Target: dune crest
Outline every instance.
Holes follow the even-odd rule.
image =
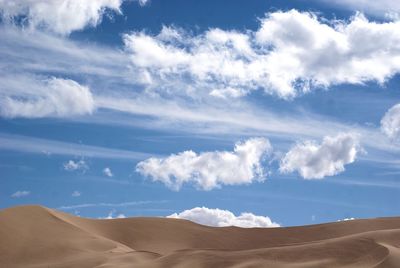
[[[246,229],[235,227],[207,227],[184,220],[164,218],[132,218],[108,220],[85,219],[54,210],[38,206],[20,206],[0,211],[0,267],[60,267],[89,267],[225,267],[350,267],[400,267],[400,218],[387,218],[359,220],[298,227],[280,228],[256,228]]]

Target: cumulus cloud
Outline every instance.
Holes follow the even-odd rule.
[[[36,28],[45,28],[57,33],[64,34],[68,34],[76,30],[80,30],[88,26],[97,26],[101,21],[103,16],[107,10],[111,10],[120,14],[120,7],[123,1],[124,0],[92,0],[88,1],[74,0],[22,0],[16,1],[0,0],[0,12],[3,18],[11,20],[21,16],[25,17],[29,27]]]
[[[76,190],[72,192],[71,196],[74,197],[80,197],[81,196],[81,192],[80,192]]]
[[[280,171],[283,173],[289,173],[297,171],[304,179],[321,179],[327,176],[332,176],[342,172],[345,170],[345,165],[354,162],[360,149],[359,143],[357,135],[350,133],[342,133],[334,137],[328,136],[324,137],[322,143],[318,144],[313,141],[308,141],[298,144],[291,148],[281,160],[280,167]]]
[[[396,104],[388,110],[384,116],[381,121],[381,128],[382,132],[390,138],[390,139],[395,140],[399,138],[400,136],[400,104]]]
[[[265,178],[264,171],[261,163],[264,155],[272,151],[272,147],[267,139],[263,138],[253,138],[243,142],[237,142],[232,152],[226,151],[204,152],[198,154],[192,151],[186,151],[163,158],[157,158],[153,157],[138,163],[135,170],[145,176],[151,177],[153,181],[160,181],[173,190],[179,190],[184,183],[192,183],[197,187],[204,190],[210,190],[225,185],[231,185],[248,184],[257,181],[263,181]]]
[[[44,117],[64,117],[88,114],[92,113],[95,107],[94,100],[91,92],[88,87],[81,85],[73,80],[57,78],[52,78],[40,81],[34,80],[29,88],[19,88],[18,85],[10,85],[10,88],[0,88],[0,115],[8,118],[21,117],[35,118]]]
[[[64,163],[63,168],[64,166],[64,170],[69,171],[76,171],[80,170],[84,172],[85,171],[89,168],[85,161],[83,160],[76,161],[72,160],[67,161],[69,162]]]
[[[352,217],[350,218],[346,218],[339,220],[337,220],[338,222],[349,221],[355,220],[356,219]]]
[[[11,197],[13,198],[17,198],[24,197],[30,195],[30,191],[22,190],[24,191],[18,191],[12,194]]]
[[[111,210],[107,216],[105,217],[99,218],[102,219],[117,219],[126,218],[126,216],[125,215],[121,213],[117,213],[116,210]]]
[[[360,84],[371,81],[383,83],[389,78],[400,71],[400,21],[380,23],[370,21],[361,14],[357,14],[348,21],[327,21],[312,13],[291,10],[286,12],[280,11],[268,14],[261,20],[259,30],[242,32],[212,29],[197,35],[171,27],[164,27],[158,35],[150,35],[143,32],[136,32],[124,35],[125,50],[131,54],[132,63],[139,69],[144,85],[160,94],[164,94],[181,92],[198,97],[202,94],[216,97],[235,98],[245,95],[254,90],[263,89],[266,93],[289,99],[316,88],[326,88],[332,85],[347,83]]]
[[[108,167],[107,167],[103,169],[103,174],[107,176],[108,177],[113,177],[113,174],[110,168]]]
[[[166,217],[171,218],[184,219],[189,220],[195,222],[199,224],[217,227],[234,226],[246,228],[263,227],[279,227],[280,225],[274,222],[273,223],[269,217],[255,215],[251,213],[242,213],[237,216],[231,212],[227,210],[216,209],[212,209],[204,207],[198,207],[178,213],[175,213]]]

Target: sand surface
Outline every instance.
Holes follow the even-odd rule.
[[[0,266],[9,268],[18,267],[75,267],[79,268],[92,267],[104,268],[115,267],[233,267],[237,268],[250,267],[339,267],[400,267],[400,218],[385,218],[349,221],[300,227],[278,228],[258,228],[246,229],[234,227],[215,228],[199,225],[186,220],[159,218],[135,218],[104,220],[85,219],[39,206],[20,206],[0,211]]]

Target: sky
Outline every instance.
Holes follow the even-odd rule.
[[[154,0],[96,0],[83,2],[75,0],[0,1],[0,209],[25,204],[38,204],[83,217],[106,218],[149,216],[181,218],[212,226],[268,227],[306,225],[349,219],[400,216],[400,6],[397,0],[374,1],[364,0],[274,0],[234,1]]]

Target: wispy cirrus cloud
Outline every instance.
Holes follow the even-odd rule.
[[[286,138],[292,141],[301,138],[320,138],[334,131],[356,131],[369,138],[360,138],[369,146],[383,150],[397,150],[398,148],[385,141],[384,136],[376,130],[358,125],[343,123],[311,114],[282,114],[267,107],[261,108],[246,99],[246,94],[261,88],[276,96],[296,96],[308,92],[302,85],[312,85],[309,89],[343,83],[362,83],[373,80],[383,83],[398,71],[397,54],[398,22],[371,22],[359,15],[346,22],[329,22],[312,14],[294,11],[274,12],[261,19],[259,29],[252,31],[227,31],[215,28],[195,35],[172,27],[165,27],[160,34],[132,33],[125,36],[124,48],[117,49],[73,41],[41,32],[28,32],[13,28],[0,27],[2,38],[0,42],[0,103],[12,97],[16,100],[40,99],[40,95],[34,90],[27,92],[15,90],[25,88],[53,78],[62,81],[74,81],[77,86],[89,88],[94,104],[84,111],[66,110],[62,117],[77,116],[92,112],[90,117],[76,117],[86,122],[106,124],[141,124],[165,130],[175,130],[177,125],[183,130],[216,134],[235,133]],[[287,56],[298,65],[294,72],[287,66],[275,65],[267,62],[272,56],[281,58],[277,62],[284,62]],[[275,77],[287,86],[278,88],[286,91],[282,95],[262,79]],[[195,59],[202,56],[214,58],[201,69],[195,66]],[[381,44],[363,42],[364,37],[370,40],[392,40]],[[113,116],[108,119],[102,116],[97,122],[96,115],[105,111]],[[13,113],[32,117],[33,113],[24,113],[22,109],[15,109]],[[41,116],[56,116],[60,114],[56,108]],[[249,65],[262,69],[247,76]],[[158,49],[150,51],[143,49],[147,41]],[[120,120],[122,116],[139,116],[138,120]],[[234,73],[228,66],[235,66],[234,71],[248,70],[241,74]],[[269,63],[278,74],[268,73]],[[189,76],[179,77],[182,68],[184,72],[190,72]],[[307,36],[316,41],[309,47]],[[295,30],[291,25],[299,25]],[[227,65],[226,69],[218,67]]]
[[[83,194],[79,191],[76,190],[72,192],[71,196],[74,197],[79,197]]]
[[[88,157],[110,159],[140,160],[146,159],[151,156],[150,154],[139,152],[124,150],[102,147],[73,143],[44,139],[25,136],[15,135],[0,133],[0,150],[7,150],[30,153],[43,154],[50,154],[71,156]]]
[[[396,17],[396,13],[399,14],[400,12],[400,2],[396,0],[382,0],[378,1],[364,0],[315,0],[318,1],[322,1],[330,5],[337,5],[343,8],[358,11],[364,12],[370,14],[376,15],[382,17]]]
[[[20,190],[18,191],[17,191],[10,196],[13,198],[19,198],[29,196],[31,192],[29,191],[24,190]]]
[[[81,208],[102,207],[124,207],[137,206],[149,204],[162,204],[168,202],[167,200],[157,200],[153,201],[149,200],[150,201],[134,201],[130,202],[112,203],[107,203],[103,202],[99,203],[88,203],[72,205],[67,205],[58,207],[57,209],[64,210],[72,210]]]
[[[356,15],[348,21],[328,21],[311,13],[292,10],[285,12],[273,12],[260,19],[260,27],[254,31],[227,31],[215,28],[196,35],[173,27],[166,27],[157,35],[152,35],[141,32],[126,33],[123,38],[124,48],[114,49],[79,43],[39,32],[29,33],[20,30],[4,28],[0,29],[2,34],[0,58],[5,59],[1,64],[7,66],[0,73],[3,82],[0,86],[1,98],[11,98],[7,88],[16,83],[12,78],[19,75],[18,82],[24,88],[20,81],[25,81],[25,86],[31,84],[32,80],[48,79],[48,73],[57,73],[64,77],[79,76],[92,83],[87,85],[84,81],[74,81],[90,88],[97,107],[102,108],[103,101],[96,101],[99,97],[103,99],[125,96],[137,100],[154,96],[171,99],[190,98],[197,101],[202,100],[204,105],[225,99],[244,97],[253,91],[261,89],[266,93],[285,99],[290,99],[318,88],[327,88],[333,85],[344,84],[361,84],[372,81],[382,84],[388,79],[400,71],[399,60],[399,22],[371,22],[362,15]],[[14,94],[18,98],[25,98],[26,94]],[[31,51],[26,49],[27,46],[35,52],[33,58]],[[132,87],[136,90],[126,95]],[[376,40],[373,44],[366,40]],[[110,92],[110,88],[119,90]],[[104,108],[111,108],[111,104]]]

